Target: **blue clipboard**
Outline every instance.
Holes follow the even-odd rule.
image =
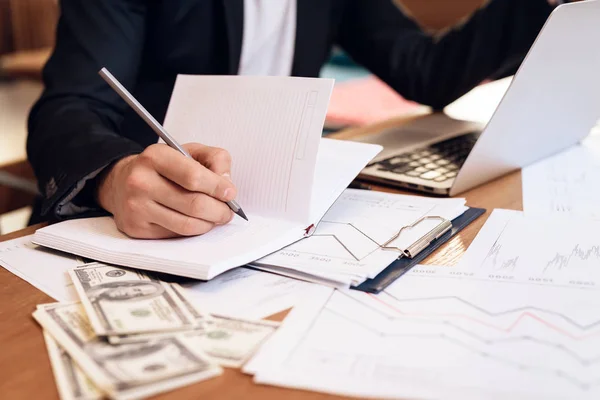
[[[470,208],[463,214],[451,221],[451,228],[440,236],[431,240],[428,245],[416,254],[409,257],[404,254],[391,264],[374,278],[367,280],[357,286],[350,289],[376,294],[382,291],[388,286],[407,272],[413,267],[422,262],[427,257],[458,233],[482,215],[487,210],[480,208]]]

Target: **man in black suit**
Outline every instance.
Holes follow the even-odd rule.
[[[462,25],[437,37],[431,37],[389,0],[62,0],[56,47],[44,71],[45,91],[31,112],[29,124],[28,154],[37,176],[44,198],[39,211],[46,219],[60,219],[111,212],[120,230],[134,237],[152,238],[202,234],[218,224],[225,224],[234,216],[223,202],[235,198],[235,187],[228,178],[231,161],[226,151],[197,144],[186,145],[196,162],[157,142],[157,137],[97,74],[104,65],[134,94],[159,121],[163,121],[177,74],[266,74],[316,77],[336,44],[406,98],[440,109],[485,79],[512,73],[525,55],[552,9],[548,0],[491,0]]]

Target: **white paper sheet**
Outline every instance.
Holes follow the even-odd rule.
[[[546,215],[530,215],[519,211],[503,210],[494,210],[460,261],[455,271],[480,277],[491,277],[495,280],[517,282],[525,284],[534,282],[538,285],[557,285],[585,289],[600,289],[600,237],[597,233],[600,229],[600,220],[557,215],[550,218]]]
[[[378,295],[349,291],[337,291],[329,297],[297,306],[304,311],[303,318],[284,321],[282,328],[249,365],[246,372],[255,373],[255,382],[346,395],[385,398],[502,399],[597,399],[600,395],[600,282],[600,242],[596,234],[600,221],[565,219],[555,220],[526,216],[520,212],[500,210],[494,212],[468,251],[470,255],[457,267],[418,266]]]
[[[260,270],[277,274],[317,284],[334,288],[347,289],[354,283],[351,275],[343,274],[324,273],[320,271],[312,270],[309,272],[302,272],[296,269],[281,267],[272,267],[264,265],[260,265],[252,263],[250,266]]]
[[[327,79],[289,77],[221,76],[179,75],[177,79],[165,121],[165,128],[181,143],[197,142],[226,149],[232,156],[232,178],[238,189],[238,200],[246,212],[304,222],[308,220],[309,216],[317,153],[330,95],[333,88],[333,80]]]
[[[250,319],[261,319],[293,307],[314,284],[270,273],[247,268],[238,268],[227,272],[208,282],[193,282],[181,284],[190,296],[202,310],[211,313]]]
[[[600,175],[600,136],[591,136],[582,143],[554,156],[522,169],[523,201],[523,207],[526,213],[531,214],[559,213],[568,215],[600,218],[600,185],[598,184]]]
[[[285,356],[279,349],[285,349],[291,344],[299,342],[305,333],[306,329],[306,324],[314,319],[315,314],[330,297],[335,289],[329,287],[318,285],[312,285],[305,291],[305,295],[295,306],[286,317],[278,329],[251,359],[243,366],[242,370],[244,373],[254,375],[260,370],[267,368],[272,364],[281,362],[282,355]]]
[[[311,199],[310,216],[309,220],[311,224],[320,221],[327,211],[342,193],[366,165],[381,151],[382,147],[378,145],[371,145],[367,147],[362,143],[322,138],[317,157],[314,185]]]
[[[373,278],[402,254],[398,251],[382,250],[381,246],[395,236],[401,228],[414,224],[425,216],[438,217],[451,220],[462,214],[465,210],[465,199],[438,199],[362,190],[347,189],[327,212],[311,235],[275,253],[256,261],[253,265],[294,269],[302,272],[334,276],[339,275],[347,275],[340,282],[360,283],[369,278]],[[433,219],[420,222],[413,228],[404,230],[398,239],[387,245],[405,249],[441,223],[442,219]]]
[[[260,319],[294,307],[307,292],[318,285],[278,275],[246,268],[240,268],[228,272],[209,282],[190,282],[183,285],[203,311],[230,316],[252,319]],[[85,263],[82,259],[65,253],[61,253],[31,244],[32,235],[0,243],[0,266],[36,287],[56,300],[64,302],[76,301],[78,297],[67,272]]]
[[[8,271],[26,281],[58,301],[75,301],[78,297],[66,272],[71,269],[83,264],[83,260],[69,254],[57,252],[31,244],[32,235],[0,243],[0,265]]]

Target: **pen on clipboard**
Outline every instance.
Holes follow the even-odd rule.
[[[106,68],[102,68],[99,72],[99,74],[122,99],[151,127],[160,138],[164,140],[167,145],[183,154],[185,157],[192,158],[190,154],[180,145],[175,140],[164,128],[133,96]],[[238,203],[234,200],[226,202],[226,204],[231,210],[242,218],[248,221],[247,217]]]

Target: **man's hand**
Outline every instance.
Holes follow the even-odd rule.
[[[230,179],[231,158],[228,152],[222,149],[195,144],[189,144],[184,146],[193,158],[188,158],[164,144],[156,144],[148,147],[142,154],[127,157],[114,164],[99,181],[97,188],[97,198],[100,205],[114,216],[117,227],[129,236],[137,238],[162,238],[199,235],[207,232],[216,225],[228,223],[235,215],[224,202],[235,199],[236,189]]]

